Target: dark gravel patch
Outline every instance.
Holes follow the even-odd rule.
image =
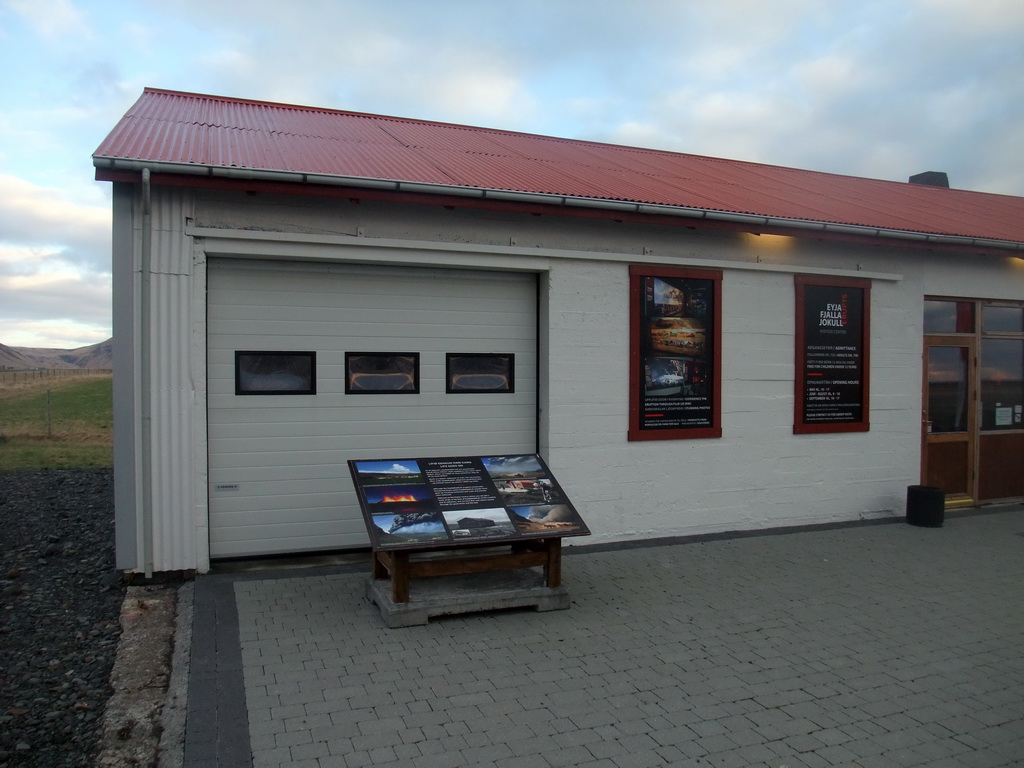
[[[110,695],[110,673],[116,656],[121,629],[119,619],[126,588],[115,568],[113,518],[113,475],[110,469],[24,471],[0,474],[0,550],[3,556],[0,590],[0,768],[93,766],[106,703]]]

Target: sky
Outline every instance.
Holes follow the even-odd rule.
[[[90,156],[128,108],[150,87],[491,127],[899,181],[921,171],[946,171],[954,188],[1024,196],[1024,2],[1013,0],[369,0],[0,0],[0,256],[0,345],[70,349],[97,343],[111,337],[110,183],[96,182]]]

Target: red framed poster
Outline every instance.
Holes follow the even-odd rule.
[[[630,269],[631,308],[630,415],[628,437],[630,441],[721,437],[720,395],[721,391],[720,358],[721,324],[721,271],[633,265]]]
[[[794,434],[869,431],[870,325],[870,280],[798,275],[795,279],[796,299],[796,341]]]

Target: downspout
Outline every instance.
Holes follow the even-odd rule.
[[[152,246],[151,223],[151,174],[147,167],[142,172],[141,199],[141,213],[140,296],[141,308],[140,315],[141,331],[139,335],[140,345],[141,391],[140,397],[141,419],[141,447],[140,451],[141,467],[140,479],[142,504],[141,523],[143,566],[146,578],[151,578],[153,573],[153,548],[152,449],[151,345],[151,250]]]

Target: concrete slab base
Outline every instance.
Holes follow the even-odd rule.
[[[539,611],[563,610],[570,607],[570,599],[565,587],[550,588],[545,586],[543,573],[538,569],[520,569],[498,572],[417,579],[411,582],[409,603],[395,603],[391,598],[390,580],[368,578],[366,585],[366,597],[379,607],[382,617],[389,628],[394,628],[427,624],[431,618],[448,615],[526,607],[532,607]]]

